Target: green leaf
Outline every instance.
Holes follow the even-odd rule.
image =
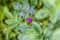
[[[19,15],[24,18],[24,19],[29,17],[29,13],[21,12],[20,11]]]
[[[25,16],[25,12],[22,11],[22,12],[17,13],[21,16]]]
[[[30,9],[30,6],[28,2],[24,3],[26,4],[23,4],[23,9],[28,10]]]
[[[48,24],[48,29],[52,30],[54,27],[55,26],[51,23]]]
[[[31,15],[35,14],[36,13],[36,9],[35,11],[34,6],[31,6],[29,10]]]
[[[58,17],[59,22],[60,20],[60,8],[58,8],[57,11]]]
[[[29,16],[29,14],[27,12],[24,17],[24,18],[28,18]]]
[[[50,17],[50,20],[53,24],[57,22],[58,20],[58,18],[60,14],[59,10],[57,10],[53,12]]]
[[[36,37],[33,35],[23,35],[19,34],[21,35],[17,38],[20,40],[35,40]]]
[[[56,0],[44,0],[45,7],[46,5],[48,8],[52,8],[56,7]]]
[[[35,18],[38,19],[46,19],[44,18],[48,17],[48,15],[50,11],[47,9],[41,9],[35,14]]]
[[[18,9],[22,8],[22,6],[19,2],[14,2],[13,4],[13,8],[16,10],[20,10]]]
[[[46,29],[45,31],[44,29],[44,33],[46,37],[50,36],[52,34],[52,30],[50,30]]]
[[[13,24],[15,22],[11,19],[7,19],[6,21],[5,19],[5,23],[9,25]]]
[[[7,18],[12,19],[13,17],[12,13],[8,12],[5,12],[4,14]]]
[[[19,26],[19,30],[22,30],[20,31],[25,32],[27,29],[28,25],[26,24],[21,23]]]
[[[32,25],[37,32],[42,33],[42,31],[41,27],[38,23],[34,21],[33,23],[32,21]]]
[[[13,29],[16,27],[18,27],[18,23],[15,23],[15,22],[8,27],[11,27]]]
[[[31,35],[24,35],[24,36],[23,40],[34,40],[35,38],[35,36]]]
[[[14,21],[17,22],[18,22],[18,16],[15,12],[13,15],[14,17]]]
[[[31,27],[32,28],[28,28],[26,32],[26,34],[31,35],[35,35],[36,36],[40,34],[37,34],[37,33],[35,29]]]
[[[53,32],[52,36],[52,40],[60,40],[60,28],[58,28]]]
[[[4,14],[7,18],[13,18],[13,16],[11,12],[9,12],[9,10],[7,6],[4,6],[3,10]]]
[[[43,28],[43,35],[44,33],[45,37],[49,37],[52,33],[52,30],[51,29],[47,29],[49,28],[44,25]]]

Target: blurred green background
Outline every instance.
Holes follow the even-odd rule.
[[[0,40],[60,40],[60,0],[0,0]],[[29,18],[33,19],[28,21]],[[32,21],[30,24],[29,21]]]

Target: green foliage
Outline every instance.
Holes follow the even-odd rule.
[[[37,19],[41,19],[39,20],[44,19],[47,17],[48,17],[49,13],[49,10],[46,8],[42,9],[41,9],[36,13],[35,18]]]
[[[55,5],[56,1],[57,0],[44,0],[45,7],[46,6],[49,8],[53,7],[52,8],[56,7],[56,3]]]
[[[53,32],[52,39],[53,40],[60,40],[60,29],[59,28],[57,29]]]
[[[22,35],[24,34],[21,35],[20,33],[19,40],[35,40],[35,35]]]
[[[56,23],[58,20],[59,14],[60,16],[59,10],[55,10],[57,11],[53,12],[50,18],[50,20],[52,23]]]
[[[41,27],[37,22],[33,22],[32,25],[37,32],[42,33],[42,31]]]
[[[0,40],[60,40],[60,0],[0,0]],[[32,22],[30,23],[28,23],[28,18],[32,18]]]

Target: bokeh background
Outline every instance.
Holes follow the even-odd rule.
[[[0,40],[60,40],[60,0],[0,0]]]

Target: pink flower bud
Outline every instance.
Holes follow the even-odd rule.
[[[32,23],[32,18],[28,18],[28,23]]]

